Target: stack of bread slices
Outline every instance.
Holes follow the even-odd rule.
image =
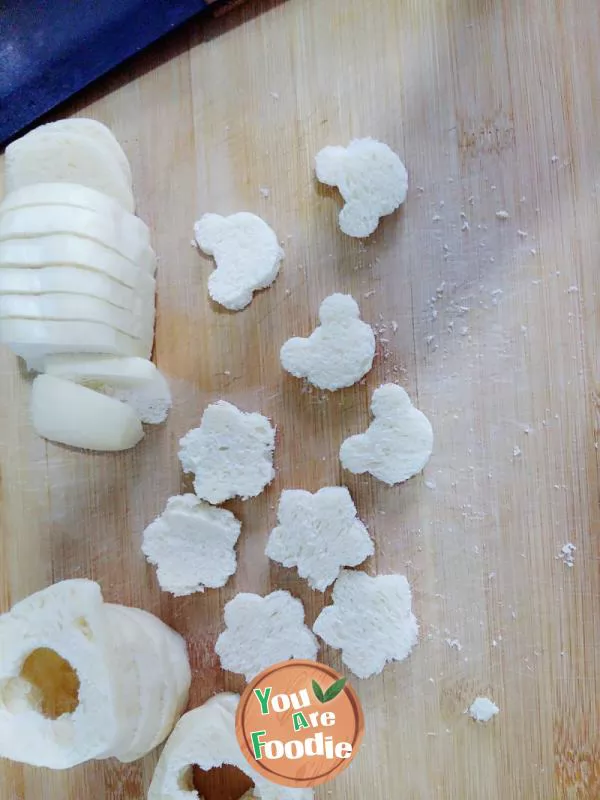
[[[109,128],[94,120],[73,118],[41,126],[8,146],[5,157],[5,197],[0,206],[0,340],[26,361],[28,368],[51,376],[34,383],[33,423],[41,435],[62,443],[93,449],[119,450],[135,445],[144,434],[140,422],[163,422],[171,403],[167,384],[150,361],[154,333],[156,256],[150,244],[150,229],[136,214],[130,165],[123,150]],[[89,422],[108,414],[113,424],[112,435],[90,428]]]

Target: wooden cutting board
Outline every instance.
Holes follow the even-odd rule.
[[[131,159],[140,214],[151,226],[160,261],[156,361],[171,381],[176,404],[166,426],[150,431],[138,448],[121,456],[84,454],[45,443],[34,436],[28,420],[29,383],[8,351],[0,360],[1,499],[0,602],[3,608],[56,580],[84,576],[99,580],[107,599],[154,611],[188,638],[193,664],[192,707],[222,689],[241,690],[242,680],[220,671],[212,646],[221,627],[223,604],[238,592],[287,588],[304,601],[310,624],[325,602],[290,571],[266,561],[264,547],[282,488],[347,484],[377,544],[369,572],[403,572],[412,583],[422,639],[410,658],[367,681],[352,680],[364,704],[367,734],[352,769],[316,793],[321,800],[506,800],[597,800],[600,796],[600,579],[597,398],[599,235],[600,8],[595,0],[327,0],[251,3],[220,22],[190,28],[96,88],[64,112],[92,116],[112,126]],[[261,497],[230,506],[243,520],[238,572],[224,589],[177,600],[162,592],[140,552],[141,533],[172,495],[187,487],[177,461],[178,438],[198,422],[206,404],[220,397],[270,416],[278,426],[277,479]],[[335,226],[340,198],[313,180],[313,158],[320,147],[367,135],[383,139],[403,155],[412,177],[408,203],[364,243],[344,237]],[[242,313],[224,313],[210,304],[205,287],[212,263],[190,246],[193,222],[204,210],[227,214],[240,210],[258,212],[277,230],[287,254],[280,277]],[[334,290],[352,293],[379,334],[377,362],[365,383],[331,395],[308,390],[280,370],[277,353],[285,338],[312,330],[320,301]],[[399,381],[433,422],[437,446],[424,474],[396,488],[342,472],[337,454],[342,438],[366,428],[371,391],[384,381]],[[131,766],[101,761],[60,774],[3,763],[0,772],[0,796],[9,800],[114,800],[144,797],[157,754]],[[500,714],[488,727],[474,724],[463,711],[480,693],[498,702]],[[235,800],[245,785],[230,774],[209,780],[205,800]],[[576,545],[572,567],[559,555],[566,542]],[[339,653],[325,649],[322,658],[340,668]]]

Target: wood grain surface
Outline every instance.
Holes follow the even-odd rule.
[[[410,659],[367,681],[352,680],[364,704],[367,736],[349,771],[316,792],[319,800],[535,800],[600,798],[600,568],[598,488],[598,295],[600,255],[600,68],[600,7],[596,0],[291,0],[249,4],[220,20],[189,26],[60,112],[91,116],[111,125],[131,158],[140,215],[150,224],[159,258],[156,362],[170,379],[176,404],[166,426],[152,430],[135,450],[118,456],[74,452],[36,438],[28,419],[29,383],[8,351],[0,354],[0,602],[2,610],[28,594],[63,578],[86,576],[100,581],[107,600],[150,609],[187,637],[193,662],[192,707],[223,689],[242,690],[243,680],[221,671],[212,648],[222,624],[222,604],[239,592],[287,588],[304,601],[310,624],[325,602],[291,571],[268,562],[263,551],[281,489],[346,483],[377,545],[367,571],[405,573],[412,585],[422,636]],[[278,428],[275,481],[260,498],[229,506],[243,519],[238,571],[224,589],[177,600],[159,591],[155,575],[140,553],[141,533],[172,495],[187,487],[177,461],[178,438],[198,422],[205,406],[219,397],[271,416]],[[339,196],[314,182],[312,161],[319,148],[367,135],[385,140],[404,157],[412,180],[407,204],[363,243],[343,236],[336,227]],[[190,246],[193,222],[205,210],[226,214],[241,210],[257,212],[277,230],[287,254],[279,278],[242,313],[224,313],[208,301],[206,285],[213,264]],[[352,293],[379,334],[377,362],[364,383],[334,394],[309,391],[279,368],[278,351],[285,338],[312,330],[320,301],[333,290]],[[366,428],[371,391],[384,381],[399,381],[433,422],[437,445],[424,474],[395,489],[342,471],[337,455],[342,438]],[[98,761],[61,774],[3,763],[0,768],[2,800],[126,800],[143,798],[158,754],[130,766]],[[232,773],[202,779],[206,800],[235,800],[248,785]],[[495,699],[501,714],[487,726],[476,725],[463,712],[479,693]],[[576,546],[572,568],[558,555],[568,541]],[[324,649],[322,659],[339,669],[339,653]]]

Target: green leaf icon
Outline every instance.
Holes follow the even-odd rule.
[[[338,680],[337,680],[324,692],[318,683],[314,679],[312,682],[313,691],[317,699],[324,704],[334,699],[338,696],[345,686],[347,679],[344,677]]]
[[[324,695],[324,702],[328,702],[332,700],[340,694],[344,687],[347,679],[343,677],[332,684],[326,691]]]
[[[312,684],[313,691],[316,697],[321,703],[325,703],[325,697],[323,692],[317,681],[313,679]]]

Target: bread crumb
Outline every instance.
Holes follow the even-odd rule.
[[[569,542],[562,546],[559,555],[556,556],[556,560],[561,559],[565,565],[572,568],[574,565],[574,554],[577,548],[574,544]]]
[[[490,721],[493,717],[499,713],[499,709],[488,697],[477,697],[471,705],[467,712],[475,722],[486,723]]]
[[[505,210],[497,210],[496,215],[497,219],[502,220],[507,220],[510,218],[510,214]]]
[[[370,290],[363,295],[364,298],[367,299],[375,295],[375,290]]]
[[[259,188],[260,194],[265,198],[269,198],[270,196],[270,189],[266,187],[262,186],[260,187]]]
[[[579,290],[577,286],[575,285],[573,285],[568,288],[567,293],[571,294],[573,293],[577,293]]]
[[[517,231],[517,235],[523,239],[528,237],[528,233],[525,231],[520,229]]]
[[[466,219],[461,226],[461,231],[466,232],[470,230],[470,226],[468,221]]]
[[[442,217],[439,215],[437,214],[432,217],[432,222],[434,223],[438,222],[442,220]]]
[[[271,91],[270,94],[271,97],[275,100],[279,100],[279,93]]]
[[[463,650],[462,645],[458,639],[454,638],[455,639],[446,638],[445,641],[448,646],[452,649],[454,649],[458,651],[459,652]]]
[[[555,164],[556,163],[559,161],[559,157],[557,155],[553,155],[551,159],[551,163]]]
[[[515,445],[513,449],[513,457],[518,457],[522,455],[522,452],[520,448],[516,445]]]

